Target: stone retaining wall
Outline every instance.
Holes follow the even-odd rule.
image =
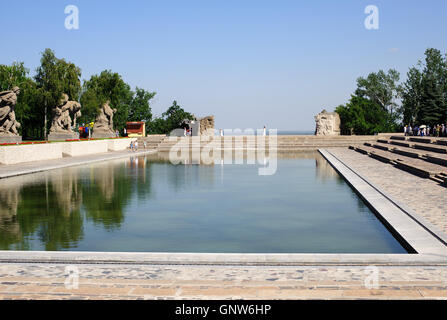
[[[108,140],[98,140],[96,141],[87,141],[71,142],[67,142],[63,143],[62,152],[63,152],[63,156],[68,157],[81,156],[108,152]]]
[[[62,143],[50,143],[48,144],[24,145],[10,146],[0,147],[0,163],[5,165],[37,161],[57,159],[62,158]]]
[[[6,165],[37,161],[59,159],[65,157],[70,157],[90,155],[93,154],[106,153],[110,151],[119,151],[126,150],[130,145],[131,141],[137,140],[130,138],[124,139],[97,140],[89,141],[59,142],[41,144],[4,146],[0,147],[0,164]]]
[[[126,150],[130,145],[131,141],[135,141],[138,139],[136,138],[131,138],[127,139],[112,139],[107,141],[108,143],[108,151],[119,151]]]

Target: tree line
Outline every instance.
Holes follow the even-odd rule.
[[[152,115],[151,101],[157,93],[137,87],[133,90],[123,79],[121,75],[110,70],[104,70],[99,74],[91,76],[89,80],[81,81],[81,69],[73,63],[57,57],[52,49],[46,49],[42,54],[39,67],[35,71],[35,75],[30,77],[30,70],[26,68],[23,62],[15,62],[10,65],[0,65],[0,91],[11,90],[15,85],[21,89],[15,109],[17,121],[21,123],[21,134],[25,140],[36,139],[44,139],[49,131],[51,123],[52,109],[59,104],[63,94],[67,94],[70,100],[81,102],[82,108],[82,115],[78,123],[89,123],[94,122],[101,106],[107,101],[110,101],[110,106],[117,109],[114,119],[115,128],[122,132],[128,121],[146,121],[147,132],[152,133],[165,134],[180,126],[182,119],[193,119],[193,115],[185,111],[174,101],[171,107],[159,117]]]
[[[373,134],[381,132],[392,132],[401,131],[405,125],[428,125],[432,127],[447,122],[447,56],[437,49],[430,48],[425,51],[425,59],[409,69],[406,81],[400,84],[400,73],[393,69],[386,71],[381,70],[371,73],[365,78],[361,77],[357,79],[357,88],[347,104],[338,106],[335,110],[340,116],[342,134]]]

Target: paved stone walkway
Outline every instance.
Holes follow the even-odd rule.
[[[381,299],[447,299],[447,267],[382,267],[375,269],[366,269],[362,267],[230,267],[214,266],[165,266],[79,265],[75,266],[78,276],[77,284],[66,276],[66,265],[37,265],[9,264],[0,266],[0,299],[7,299],[225,299]],[[377,278],[368,278],[377,273]]]
[[[420,267],[388,266],[375,267],[351,266],[303,266],[291,267],[203,266],[169,265],[163,266],[118,264],[114,265],[98,264],[81,264],[68,266],[64,264],[0,263],[0,299],[7,299],[258,299],[447,299],[447,266]],[[429,180],[419,178],[391,166],[344,148],[337,148],[330,151],[379,187],[388,192],[444,231],[447,231],[447,208],[446,189]],[[68,276],[70,270],[75,273]]]
[[[373,183],[395,199],[412,209],[419,215],[445,233],[447,233],[447,189],[436,182],[429,179],[424,179],[367,156],[346,148],[330,148],[329,151],[361,175]]]

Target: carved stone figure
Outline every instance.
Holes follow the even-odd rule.
[[[213,136],[214,134],[214,127],[215,129],[214,122],[214,116],[209,116],[205,117],[198,119],[200,122],[200,135],[204,135]]]
[[[74,101],[69,101],[68,94],[64,94],[58,106],[55,106],[52,111],[52,117],[53,115],[52,124],[50,130],[50,134],[48,140],[70,139],[79,137],[79,133],[73,132],[72,127],[76,126],[76,121],[81,115],[81,106],[78,102]]]
[[[328,135],[340,135],[340,119],[339,115],[335,112],[330,112],[330,113],[324,110],[322,112],[315,116],[316,126],[315,135],[325,136]]]
[[[69,101],[68,95],[64,94],[59,105],[53,108],[53,118],[52,125],[50,131],[52,133],[73,133],[72,126],[76,126],[76,122],[77,118],[81,116],[81,111],[80,113],[81,106],[78,102],[74,101]]]
[[[20,92],[19,87],[15,86],[12,90],[0,92],[0,141],[5,142],[20,142],[21,138],[19,135],[18,130],[21,126],[19,122],[17,122],[14,109],[17,102],[17,98]]]
[[[93,128],[93,137],[96,138],[115,137],[115,132],[113,126],[113,117],[117,110],[110,107],[110,101],[106,101],[100,109]]]

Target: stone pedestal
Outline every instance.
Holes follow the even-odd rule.
[[[110,138],[114,138],[116,137],[116,133],[106,132],[97,132],[93,131],[92,136],[92,138],[97,139]]]
[[[22,142],[22,136],[10,135],[4,135],[6,136],[0,135],[0,144],[5,143],[18,143]]]
[[[62,141],[74,139],[79,139],[79,133],[74,133],[74,132],[72,133],[50,133],[48,136],[48,141]]]

